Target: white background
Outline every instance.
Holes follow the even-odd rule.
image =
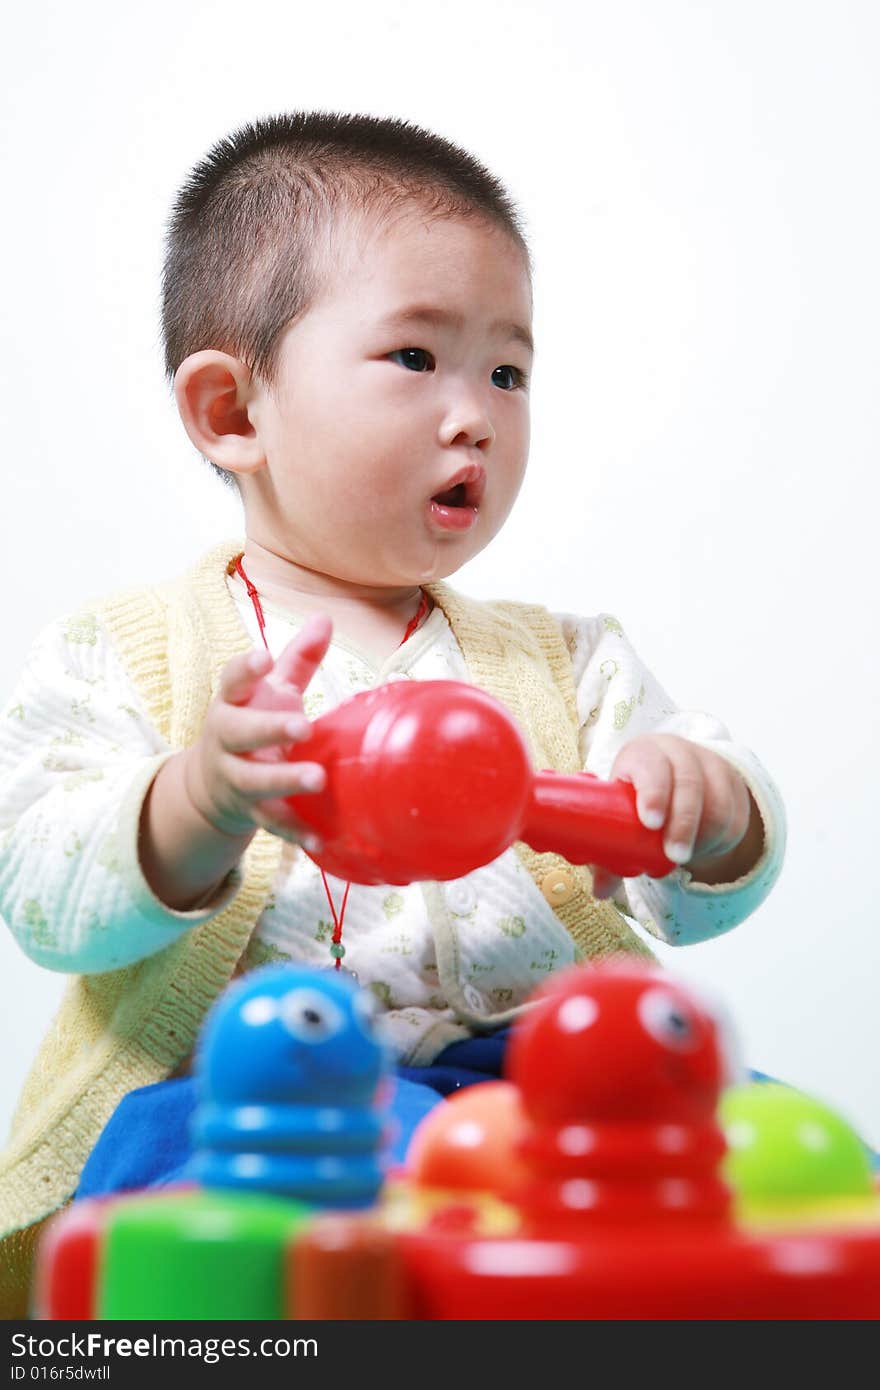
[[[836,1104],[874,1144],[880,1143],[877,1067],[878,909],[873,890],[878,820],[876,475],[878,434],[878,8],[870,3],[643,0],[413,4],[335,0],[335,4],[159,0],[142,7],[34,2],[6,15],[0,170],[2,180],[3,604],[0,698],[7,699],[35,631],[88,596],[177,573],[216,539],[240,531],[237,504],[189,446],[161,372],[158,307],[163,224],[176,186],[219,136],[262,114],[316,108],[405,117],[463,144],[500,176],[523,209],[537,267],[532,452],[526,483],[503,533],[452,582],[473,596],[522,599],[573,612],[612,611],[678,705],[712,710],[760,756],[782,789],[791,822],[784,876],[764,907],[727,938],[664,957],[679,974],[720,988],[740,1025],[748,1061]],[[64,980],[29,963],[3,931],[0,1120],[4,1122]]]

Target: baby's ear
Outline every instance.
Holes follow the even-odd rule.
[[[177,369],[174,382],[176,403],[186,432],[198,451],[219,467],[236,474],[257,472],[265,462],[265,451],[251,417],[251,407],[255,396],[252,375],[248,367],[233,355],[214,350],[203,350],[188,356]]]

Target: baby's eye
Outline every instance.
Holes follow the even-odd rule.
[[[412,347],[396,350],[388,355],[392,358],[404,358],[409,359],[402,364],[412,369],[421,372],[424,368],[412,362],[413,356],[418,360],[430,358],[430,354],[425,350],[420,348]]]
[[[493,376],[497,373],[508,373],[512,378],[512,385],[503,389],[512,390],[518,388],[523,389],[527,383],[527,377],[525,373],[516,367],[511,365],[504,365],[495,369]]]
[[[392,351],[388,356],[393,359],[402,359],[402,364],[417,372],[422,372],[428,369],[423,363],[427,360],[433,361],[431,355],[427,350],[415,347],[411,347]],[[504,365],[493,370],[493,379],[497,373],[506,373],[511,379],[510,385],[504,386],[505,390],[523,389],[527,383],[526,373],[511,365]]]

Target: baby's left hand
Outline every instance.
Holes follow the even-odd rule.
[[[680,736],[662,734],[637,736],[622,748],[613,765],[609,778],[629,781],[636,787],[638,819],[651,830],[665,827],[664,850],[668,858],[680,865],[692,866],[694,861],[725,856],[741,843],[749,826],[751,804],[748,788],[739,773],[722,757]],[[593,894],[598,898],[611,897],[622,880],[599,866],[593,867]]]

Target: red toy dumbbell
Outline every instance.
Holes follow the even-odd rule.
[[[403,884],[426,879],[444,880],[460,877],[498,857],[516,840],[526,841],[534,850],[558,852],[574,864],[596,863],[623,877],[646,873],[659,878],[675,867],[662,850],[662,831],[647,830],[638,819],[633,785],[620,781],[607,782],[589,773],[566,774],[532,769],[524,740],[510,713],[487,692],[460,681],[396,682],[355,695],[315,721],[309,738],[295,753],[325,767],[328,780],[322,793],[289,798],[298,818],[322,837],[323,849],[310,857],[329,873],[359,884]]]

